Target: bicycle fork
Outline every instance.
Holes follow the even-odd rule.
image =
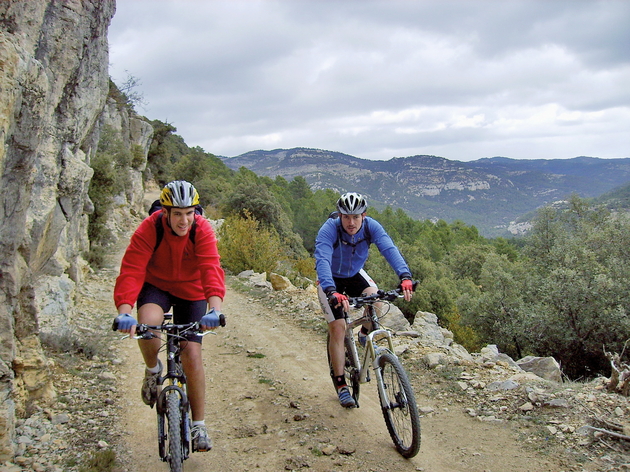
[[[384,329],[377,329],[367,335],[366,349],[363,358],[363,365],[367,366],[370,360],[377,382],[377,387],[381,401],[381,406],[384,410],[391,408],[391,403],[386,390],[382,370],[380,366],[380,351],[385,350],[394,353],[394,348],[390,332]],[[364,383],[369,380],[368,368],[360,369],[361,373],[360,382]],[[376,347],[375,342],[383,339],[387,339],[387,347]]]
[[[189,402],[183,389],[178,385],[173,384],[165,387],[160,394],[156,403],[156,407],[158,418],[158,431],[159,453],[160,457],[164,462],[169,458],[165,446],[167,438],[167,433],[165,427],[165,422],[167,399],[168,394],[173,391],[176,391],[181,400],[179,404],[182,421],[182,428],[183,458],[186,459],[189,457],[190,447],[190,435],[189,408]]]
[[[168,350],[167,355],[167,375],[158,379],[158,385],[162,385],[166,379],[168,385],[162,389],[156,403],[156,408],[158,416],[158,431],[159,453],[162,461],[168,461],[168,454],[165,448],[167,437],[167,433],[165,427],[165,417],[167,413],[167,398],[169,393],[175,391],[180,399],[179,403],[181,423],[181,434],[183,458],[185,460],[189,457],[190,449],[190,440],[189,401],[186,393],[183,387],[186,383],[185,374],[177,367],[181,365],[179,357],[179,353],[177,349]]]

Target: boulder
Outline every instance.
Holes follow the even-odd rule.
[[[427,312],[417,312],[414,322],[411,328],[420,334],[419,342],[424,345],[432,345],[438,347],[446,346],[448,344],[442,328],[438,324],[438,320],[435,314]]]
[[[562,374],[559,363],[553,357],[541,357],[527,356],[521,359],[516,362],[519,367],[525,371],[533,373],[542,378],[548,380],[561,383],[562,381]]]
[[[392,304],[389,308],[389,311],[386,315],[383,320],[383,324],[395,332],[402,332],[410,330],[410,325],[408,321],[398,307]]]
[[[274,273],[270,273],[270,281],[272,286],[274,290],[279,291],[283,290],[294,291],[296,290],[296,288],[287,277]]]
[[[500,353],[496,345],[488,345],[480,350],[480,362],[504,362],[512,367],[518,367],[518,365],[511,357],[504,353]]]

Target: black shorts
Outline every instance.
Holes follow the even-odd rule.
[[[173,324],[184,324],[199,321],[207,313],[207,299],[192,301],[179,298],[148,283],[144,283],[137,300],[137,305],[138,309],[145,304],[152,303],[159,305],[166,314],[172,307]],[[185,336],[191,341],[201,343],[202,337],[194,334],[190,334]]]
[[[376,285],[369,275],[362,269],[355,275],[348,278],[339,278],[333,277],[337,293],[345,294],[350,297],[356,297],[361,296],[367,287],[376,287]],[[326,319],[329,323],[335,320],[345,318],[342,307],[332,308],[329,304],[326,295],[323,291],[322,287],[318,285],[318,292],[320,303]]]

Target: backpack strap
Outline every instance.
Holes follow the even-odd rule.
[[[338,221],[335,221],[337,232],[337,238],[333,244],[333,250],[334,250],[339,246],[341,239],[342,235],[341,234],[341,219],[338,219]]]
[[[153,252],[155,252],[158,248],[161,243],[162,240],[164,235],[164,227],[162,221],[162,216],[160,213],[160,215],[155,221],[156,237],[156,241]]]
[[[196,228],[196,220],[194,220],[190,230],[189,233],[189,240],[194,244],[195,244]]]
[[[164,236],[164,227],[162,221],[162,215],[156,219],[155,223],[156,235],[156,241],[153,252],[157,250]],[[193,223],[189,232],[189,240],[195,245],[196,227],[196,220],[193,220]]]

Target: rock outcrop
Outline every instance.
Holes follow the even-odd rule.
[[[76,284],[81,282],[86,266],[82,256],[90,249],[87,235],[88,213],[94,208],[88,197],[88,188],[93,172],[89,164],[98,143],[100,116],[105,105],[109,88],[107,30],[115,9],[115,0],[56,1],[50,0],[4,0],[0,5],[0,146],[0,162],[2,189],[0,196],[0,250],[2,257],[0,274],[0,461],[13,457],[15,416],[23,416],[29,403],[35,400],[46,402],[54,398],[48,363],[42,350],[38,334],[41,326],[40,314],[49,311],[52,316],[72,316]]]

